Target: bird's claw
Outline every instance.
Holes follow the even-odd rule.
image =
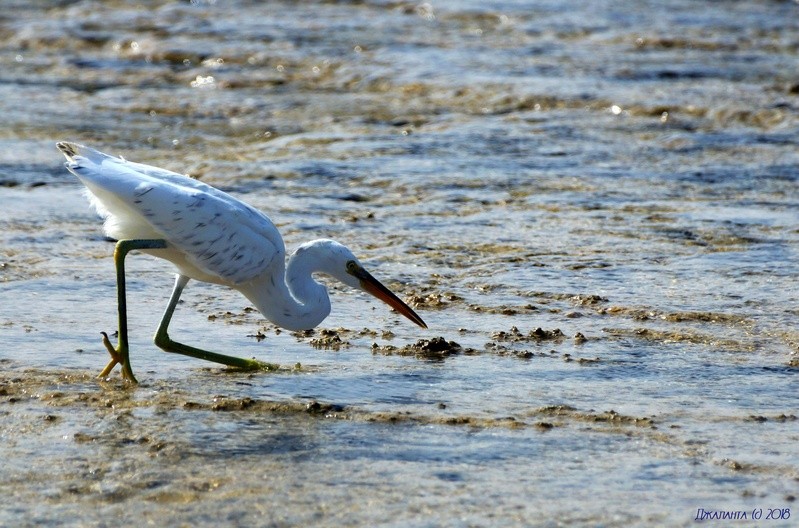
[[[121,362],[121,358],[117,349],[113,347],[108,336],[107,332],[100,332],[102,336],[102,342],[105,347],[114,361],[117,363]]]
[[[113,346],[106,332],[101,332],[102,338],[102,342],[111,357],[111,361],[106,366],[99,374],[97,378],[106,378],[118,363],[122,365],[122,376],[124,380],[136,383],[137,381],[133,375],[128,363],[123,356],[124,355],[120,349]]]

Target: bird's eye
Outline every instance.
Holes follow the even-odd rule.
[[[355,261],[349,260],[346,264],[346,271],[351,274],[353,274],[357,271],[358,267],[358,266]]]

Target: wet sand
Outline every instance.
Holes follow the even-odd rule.
[[[483,2],[449,6],[396,3],[149,3],[144,9],[121,2],[17,5],[0,17],[0,401],[0,526],[102,526],[114,524],[280,526],[429,526],[694,525],[697,511],[744,512],[793,509],[798,492],[799,388],[797,177],[797,6],[789,1],[704,4],[678,2],[613,4]],[[332,237],[350,246],[379,279],[411,304],[431,327],[423,332],[377,302],[331,283],[333,314],[314,332],[294,333],[277,329],[232,290],[191,282],[170,329],[183,342],[281,365],[276,372],[244,373],[161,352],[150,342],[174,280],[168,264],[134,254],[128,263],[132,363],[141,385],[94,378],[107,360],[98,332],[116,330],[113,247],[53,145],[58,140],[74,140],[132,160],[191,174],[268,212],[292,248],[311,238]],[[767,526],[790,526],[790,519],[776,519]]]

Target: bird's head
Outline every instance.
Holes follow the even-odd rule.
[[[329,275],[349,286],[367,292],[390,306],[398,312],[422,328],[427,328],[426,324],[414,310],[370,274],[348,248],[337,242],[330,240],[318,240],[303,245],[296,251],[294,257],[306,252],[313,253],[316,261],[313,265],[315,270]]]

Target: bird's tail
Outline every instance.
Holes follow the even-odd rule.
[[[78,155],[80,150],[84,147],[76,143],[62,141],[57,143],[56,146],[65,156],[69,162],[75,162],[74,158]]]
[[[87,161],[100,165],[104,160],[111,159],[118,161],[121,158],[115,158],[96,150],[77,143],[63,141],[57,143],[56,147],[64,154],[68,161],[67,166],[72,167],[79,166]]]

